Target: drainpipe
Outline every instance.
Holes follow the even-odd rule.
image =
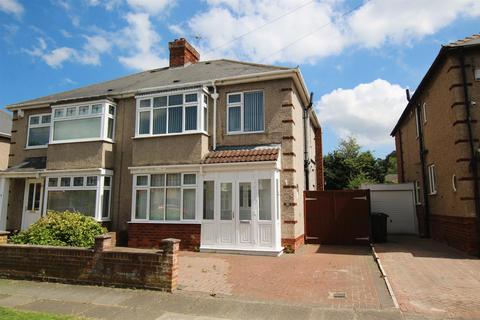
[[[309,104],[303,109],[304,135],[303,133],[304,147],[304,162],[305,184],[305,190],[309,191],[309,171],[310,159],[308,149],[308,137],[307,137],[309,130],[308,132],[309,118],[309,111],[312,106],[313,102],[313,92],[311,92],[310,95],[310,99]]]
[[[426,164],[425,157],[426,151],[424,145],[424,140],[422,123],[421,118],[421,104],[417,103],[415,106],[416,120],[416,124],[418,128],[419,140],[419,153],[421,164],[421,171],[423,186],[424,210],[424,215],[425,233],[421,236],[425,238],[430,238],[430,217],[429,198],[427,187],[428,183],[426,173]],[[407,96],[407,100],[408,98],[410,102],[410,95],[408,91]]]
[[[217,88],[215,84],[215,79],[214,81],[213,79],[212,84],[214,91],[212,95],[211,96],[213,99],[213,130],[212,149],[215,150],[216,150],[216,125],[217,105],[217,101],[218,97]]]
[[[464,51],[461,47],[459,50],[460,55],[459,57],[460,63],[464,97],[464,101],[466,116],[466,121],[468,133],[469,145],[470,152],[471,156],[470,167],[473,177],[473,185],[476,219],[477,235],[477,239],[479,250],[476,255],[480,255],[480,199],[479,195],[478,174],[478,169],[477,154],[475,150],[473,129],[471,122],[471,113],[470,106],[471,102],[469,96],[467,84],[467,78],[465,68],[465,60]]]

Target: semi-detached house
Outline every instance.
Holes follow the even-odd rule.
[[[183,38],[169,43],[170,66],[146,71],[110,81],[7,106],[13,113],[12,141],[8,168],[0,173],[8,188],[8,205],[1,213],[8,230],[24,229],[51,210],[74,210],[93,217],[118,234],[119,241],[132,247],[157,247],[162,238],[181,238],[181,247],[200,250],[257,251],[267,254],[279,254],[284,246],[296,248],[304,242],[303,190],[323,189],[323,179],[320,125],[311,104],[311,99],[299,69],[256,64],[229,60],[199,61],[199,53]]]

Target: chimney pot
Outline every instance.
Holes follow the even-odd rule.
[[[191,64],[197,63],[200,59],[200,55],[196,49],[191,45],[189,43],[185,38],[179,38],[169,43],[169,48],[170,56],[169,63],[170,67],[178,67],[186,65]]]

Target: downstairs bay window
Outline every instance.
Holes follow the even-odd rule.
[[[106,100],[86,103],[79,103],[52,107],[53,120],[52,122],[51,143],[74,142],[92,141],[101,140],[113,142],[114,136],[114,131],[116,108],[115,104],[110,101]]]
[[[134,176],[134,190],[132,211],[132,221],[151,221],[155,222],[188,221],[192,221],[196,220],[197,194],[197,175],[194,173],[161,173],[163,174],[138,175]]]
[[[110,220],[111,194],[112,176],[90,175],[87,176],[78,174],[80,175],[58,176],[51,176],[47,178],[46,197],[46,211],[60,211],[58,212],[67,211],[78,212],[94,218],[99,221]]]

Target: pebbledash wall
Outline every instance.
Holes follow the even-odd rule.
[[[426,122],[422,115],[421,124],[424,135],[425,155],[426,166],[435,164],[437,193],[427,195],[430,208],[430,234],[432,238],[471,254],[478,254],[480,234],[476,226],[473,180],[470,165],[471,156],[469,150],[469,144],[460,63],[458,57],[453,54],[445,57],[444,61],[436,67],[429,81],[419,93],[416,103],[426,104]],[[419,148],[419,140],[416,133],[415,113],[412,111],[407,114],[395,134],[398,166],[399,182],[407,182],[420,181],[421,200],[417,207],[417,213],[419,224],[419,231],[421,235],[426,234],[425,217],[425,210],[423,198],[423,190],[429,186],[423,186]],[[480,82],[474,79],[475,68],[480,68],[480,49],[465,50],[466,62],[467,86],[471,101],[480,101]],[[472,121],[475,149],[480,147],[479,143],[480,129],[479,125],[480,113],[477,106],[472,109]]]
[[[179,239],[164,239],[159,243],[160,250],[146,249],[140,249],[113,247],[111,235],[98,236],[95,240],[95,245],[93,249],[83,248],[25,245],[7,244],[8,232],[0,232],[0,276],[9,278],[71,283],[140,288],[168,291],[170,292],[177,288]]]

